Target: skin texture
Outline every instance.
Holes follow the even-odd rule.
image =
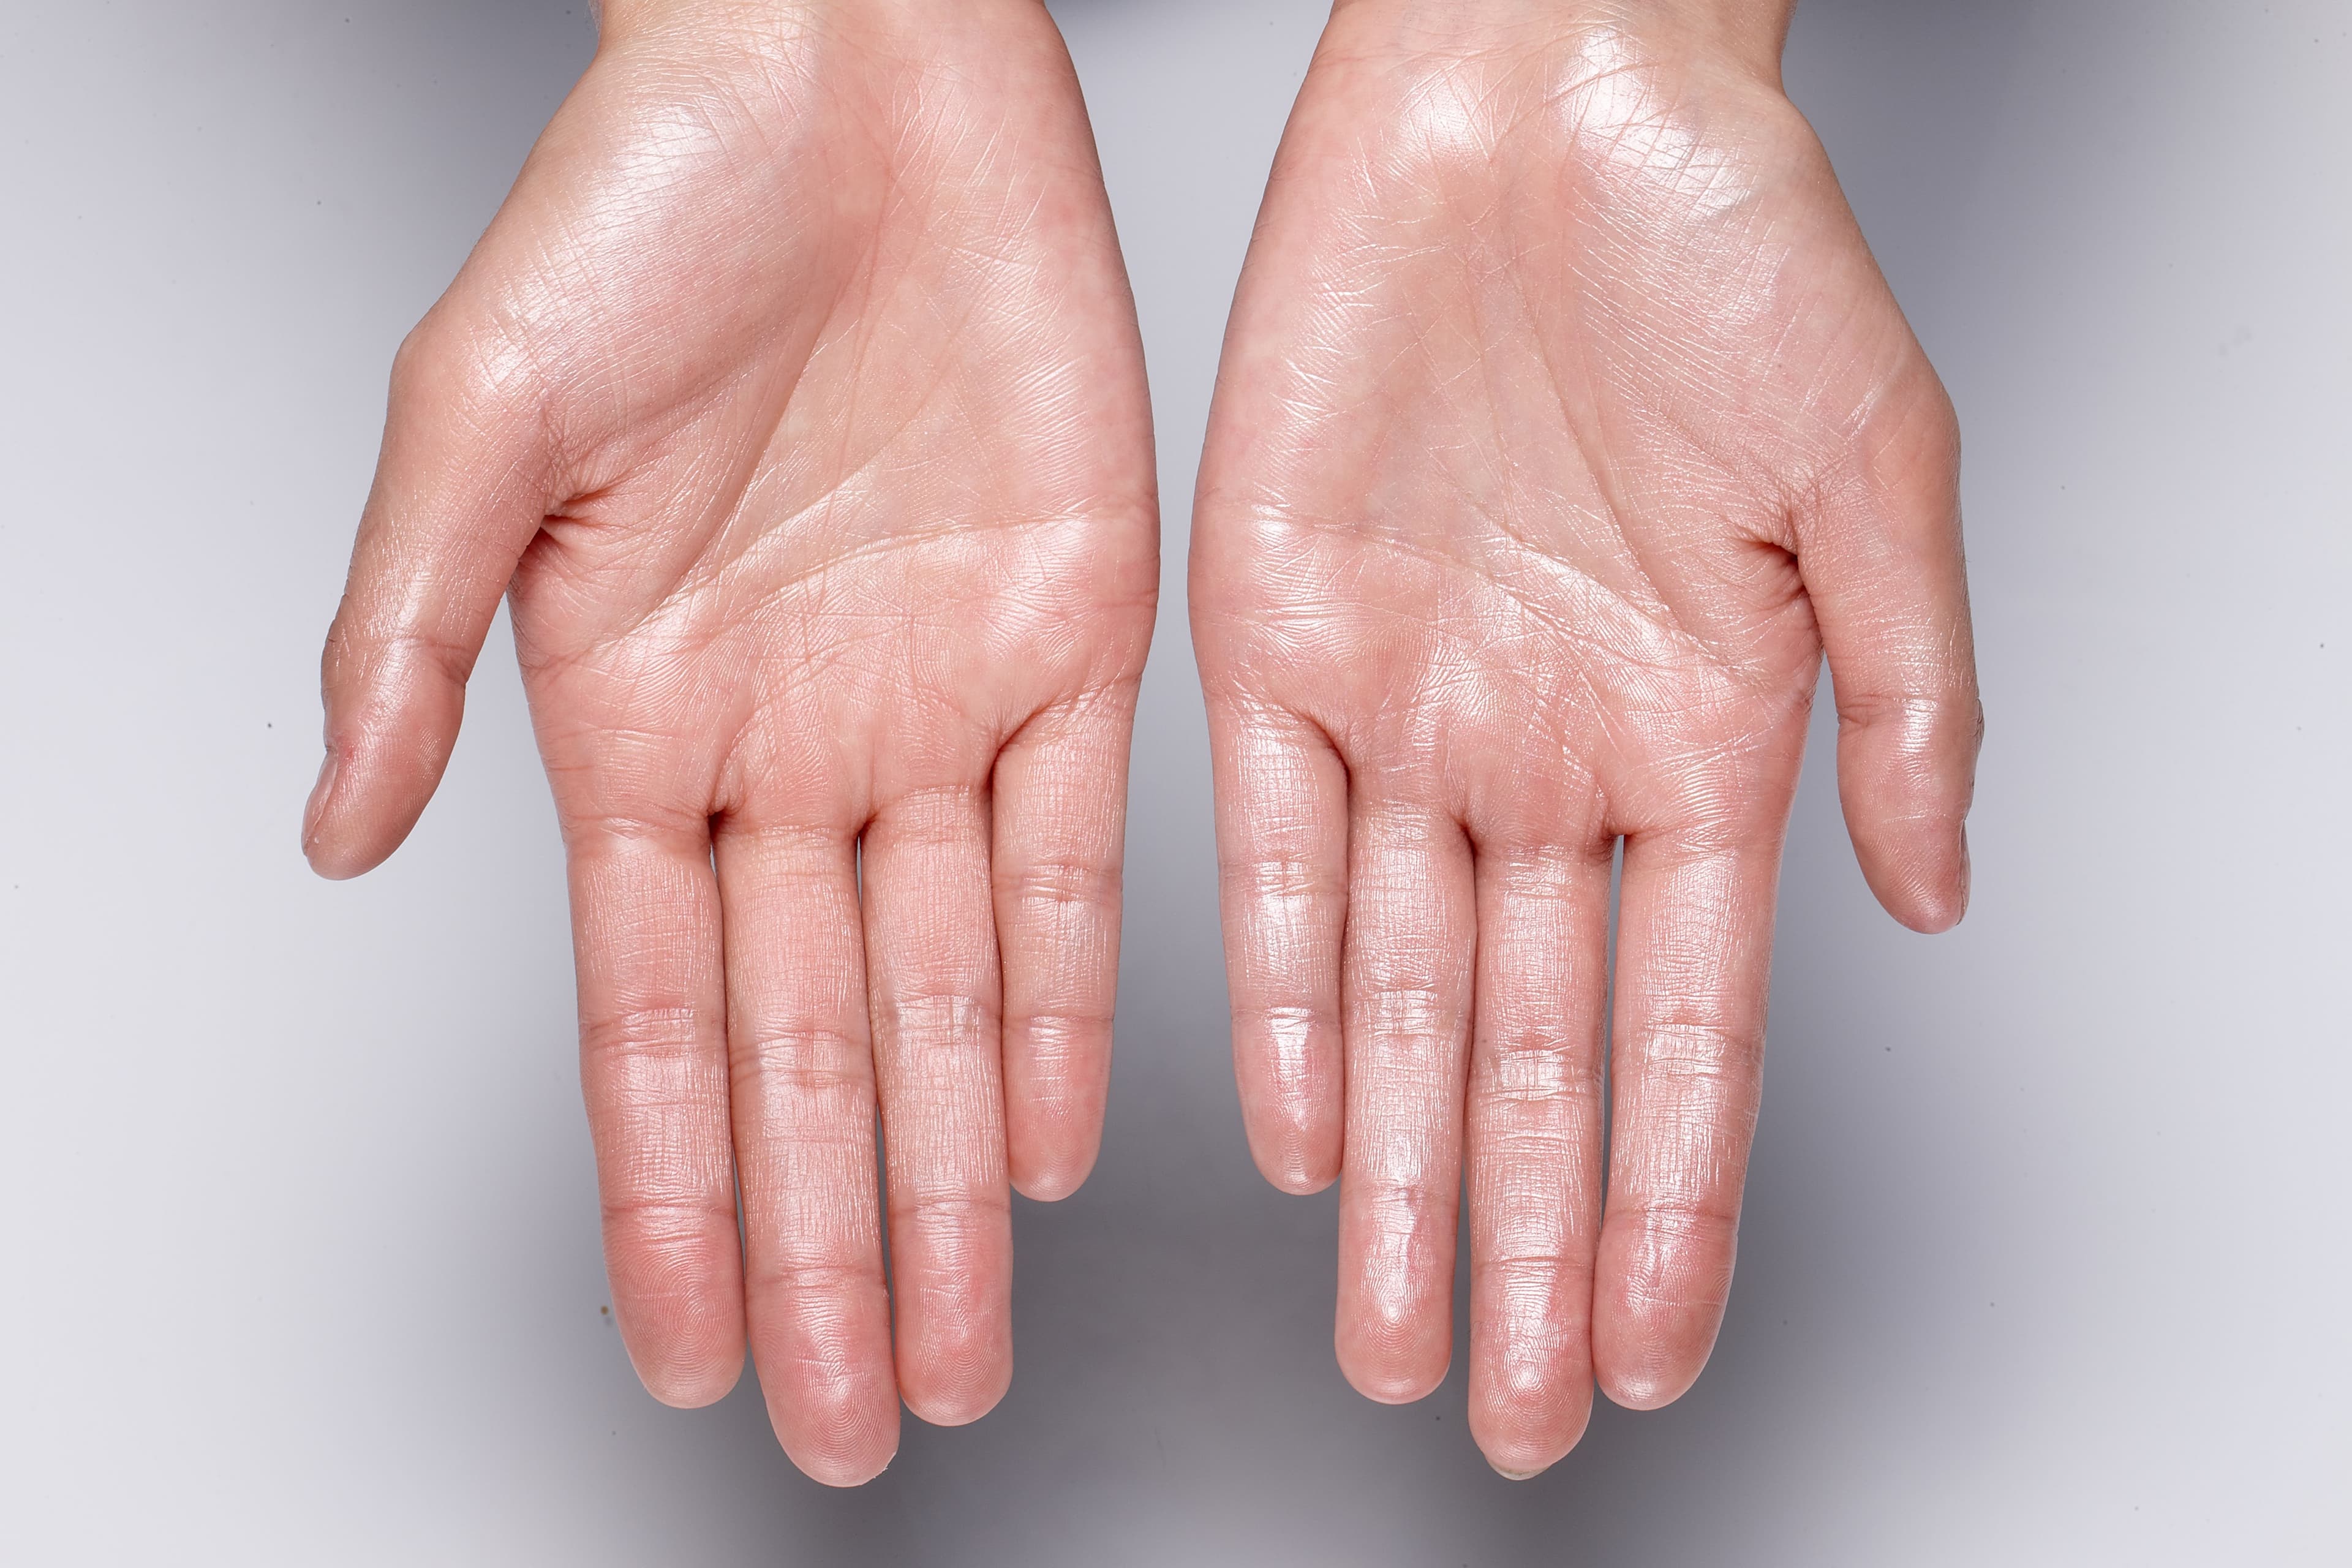
[[[847,1485],[878,1473],[897,1449],[899,1404],[939,1424],[976,1419],[1011,1377],[1009,1185],[1045,1199],[1074,1191],[1095,1160],[1108,1082],[1128,740],[1156,597],[1156,498],[1140,349],[1083,107],[1058,35],[1033,0],[770,0],[610,6],[600,49],[458,279],[399,353],[382,462],[324,662],[327,761],[305,823],[305,852],[326,876],[360,874],[397,847],[436,785],[457,728],[465,682],[503,593],[568,850],[587,1097],[616,1316],[647,1388],[680,1406],[716,1401],[736,1383],[749,1342],[782,1446],[811,1476]]]
[[[1466,1190],[1472,1264],[1470,1427],[1492,1464],[1519,1477],[1559,1460],[1584,1430],[1593,1386],[1642,1409],[1678,1398],[1703,1368],[1723,1314],[1759,1087],[1777,869],[1823,651],[1837,689],[1840,788],[1861,866],[1885,908],[1920,931],[1955,924],[1967,901],[1965,822],[1979,730],[1957,504],[1957,437],[1950,405],[1870,257],[1816,141],[1777,82],[1786,6],[1350,3],[1335,12],[1284,140],[1233,318],[1198,492],[1191,605],[1211,724],[1237,1070],[1253,1152],[1268,1179],[1298,1193],[1341,1182],[1337,1353],[1354,1386],[1385,1402],[1424,1396],[1447,1371],[1458,1196]],[[1615,970],[1607,969],[1612,863],[1622,849]]]

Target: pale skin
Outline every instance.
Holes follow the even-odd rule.
[[[1063,1196],[1094,1162],[1108,1079],[1127,744],[1157,583],[1150,436],[1134,320],[1075,79],[1035,0],[613,0],[599,53],[456,284],[401,353],[382,463],[324,667],[329,757],[304,826],[315,867],[354,876],[395,848],[438,782],[488,623],[505,595],[570,859],[586,1088],[617,1318],[646,1386],[680,1405],[719,1398],[752,1354],[784,1448],[821,1480],[867,1479],[896,1450],[899,1404],[944,1424],[984,1414],[1011,1376],[1009,1191]],[[1374,1398],[1417,1398],[1445,1371],[1455,1194],[1466,1171],[1474,1260],[1472,1430],[1498,1469],[1529,1474],[1568,1451],[1599,1384],[1626,1404],[1664,1404],[1695,1377],[1719,1321],[1755,1094],[1774,871],[1822,648],[1839,689],[1842,784],[1864,872],[1898,919],[1933,930],[1959,917],[1974,703],[1948,408],[1774,70],[1785,5],[1342,3],[1299,100],[1238,300],[1202,471],[1191,595],[1215,755],[1236,1059],[1253,1150],[1271,1180],[1298,1192],[1342,1180],[1340,1365]],[[1601,1171],[1603,958],[1612,855],[1625,860],[1615,1002],[1612,1170]]]
[[[680,1406],[719,1399],[752,1354],[782,1444],[809,1475],[846,1485],[877,1474],[897,1450],[900,1404],[938,1424],[974,1420],[1010,1380],[1010,1190],[1050,1199],[1074,1191],[1096,1159],[1108,1078],[1129,731],[1158,588],[1153,453],[1134,315],[1075,77],[1049,18],[1033,0],[614,0],[594,62],[544,135],[489,233],[398,358],[383,458],[324,664],[329,758],[304,826],[307,854],[330,877],[363,872],[400,843],[436,784],[457,731],[465,682],[503,594],[569,857],[587,1106],[598,1162],[614,1312],[646,1387]]]
[[[1862,869],[1889,911],[1923,932],[1956,923],[1967,901],[1966,817],[1979,730],[1957,508],[1957,440],[1950,405],[1872,260],[1818,144],[1778,83],[1788,4],[1341,0],[1283,141],[1232,321],[1197,496],[1190,601],[1212,729],[1236,1066],[1253,1152],[1269,1180],[1297,1193],[1341,1184],[1338,1358],[1356,1388],[1384,1402],[1425,1396],[1448,1370],[1458,1197],[1466,1189],[1471,1261],[1469,1426],[1496,1468],[1520,1478],[1556,1463],[1585,1428],[1594,1385],[1635,1408],[1668,1404],[1698,1376],[1721,1323],[1759,1092],[1776,874],[1823,651],[1840,714],[1839,784]],[[1607,967],[1612,864],[1622,850],[1615,965]]]

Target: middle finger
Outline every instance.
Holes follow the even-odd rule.
[[[901,1394],[917,1415],[937,1425],[974,1421],[1000,1400],[1011,1377],[1010,1295],[1012,1258],[1009,1179],[1001,1045],[1001,978],[991,872],[991,813],[985,792],[978,785],[919,791],[888,805],[866,833],[865,907],[875,1066],[880,1091]]]
[[[1346,1037],[1345,1135],[1340,1206],[1338,1352],[1344,1373],[1362,1394],[1390,1404],[1419,1399],[1438,1386],[1450,1362],[1452,1288],[1459,1187],[1463,1098],[1475,932],[1471,863],[1466,837],[1451,817],[1421,805],[1360,801],[1351,819],[1348,917],[1342,958],[1342,1007]]]
[[[898,1448],[898,1414],[881,1256],[874,1082],[868,1039],[854,839],[838,829],[728,819],[715,837],[727,960],[731,1103],[745,1230],[747,1302],[752,1350],[780,1440],[803,1471],[832,1484],[857,1484],[879,1472]]]
[[[1601,1211],[1601,1034],[1604,1005],[1612,841],[1599,838],[1538,847],[1482,847],[1478,865],[1478,992],[1466,1122],[1472,1275],[1469,1414],[1473,1435],[1496,1468],[1517,1477],[1546,1468],[1574,1447],[1589,1417],[1592,1396],[1590,1338],[1593,1259]]]

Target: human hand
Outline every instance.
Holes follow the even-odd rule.
[[[304,824],[306,854],[329,877],[363,872],[403,840],[437,783],[457,728],[465,683],[503,591],[569,856],[588,1102],[617,1321],[646,1385],[680,1406],[716,1401],[737,1381],[748,1336],[780,1438],[803,1470],[835,1484],[868,1479],[896,1452],[899,1402],[941,1424],[976,1419],[1009,1381],[1010,1184],[1043,1199],[1074,1191],[1095,1159],[1108,1079],[1128,736],[1156,596],[1156,498],[1139,344],[1082,104],[1058,35],[1032,0],[613,0],[596,59],[548,130],[486,238],[398,357],[383,454],[323,668],[328,760]],[[882,1121],[897,1337],[885,1291],[875,1144]]]
[[[1341,1180],[1338,1357],[1359,1390],[1394,1402],[1431,1392],[1449,1362],[1456,1198],[1465,1170],[1472,1236],[1470,1426],[1493,1464],[1516,1476],[1556,1461],[1583,1431],[1594,1380],[1621,1405],[1664,1405],[1696,1378],[1721,1322],[1758,1095],[1777,868],[1823,648],[1837,689],[1840,789],[1861,867],[1885,908],[1921,931],[1956,923],[1967,900],[1966,817],[1979,725],[1958,521],[1956,429],[1948,403],[1871,258],[1815,139],[1778,86],[1786,5],[1341,0],[1286,133],[1234,315],[1202,468],[1192,556],[1192,614],[1210,716],[1237,1068],[1253,1152],[1269,1179],[1299,1193]],[[1606,969],[1613,857],[1622,837],[1614,989]],[[1612,1010],[1608,1172],[1603,1184],[1603,1010]]]

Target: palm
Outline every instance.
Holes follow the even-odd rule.
[[[1255,1149],[1271,1177],[1302,1190],[1343,1173],[1340,1358],[1360,1388],[1388,1399],[1424,1394],[1446,1365],[1455,1173],[1471,1183],[1474,1427],[1498,1464],[1539,1468],[1575,1438],[1593,1373],[1627,1403],[1664,1403],[1696,1375],[1721,1310],[1756,1087],[1773,881],[1822,647],[1812,538],[1896,495],[1948,487],[1948,410],[1801,121],[1778,95],[1607,31],[1555,25],[1471,48],[1398,48],[1344,17],[1331,28],[1287,132],[1244,288],[1205,461],[1194,548],[1193,612],[1219,759],[1237,1042]],[[1612,1171],[1601,1179],[1603,963],[1613,856],[1626,855],[1618,974]],[[1906,918],[1935,924],[1950,875],[1938,847],[1883,856],[1872,876]]]
[[[531,276],[504,280],[507,290],[564,296],[538,360],[588,372],[551,415],[576,451],[569,500],[536,538],[514,586],[518,625],[536,708],[551,738],[643,731],[654,715],[688,715],[677,752],[720,788],[787,809],[845,814],[871,797],[971,783],[1006,736],[1044,708],[1129,675],[1153,586],[1148,439],[1132,321],[1081,113],[1049,30],[1021,38],[969,26],[927,40],[927,57],[877,67],[868,55],[900,44],[786,36],[755,43],[681,116],[669,81],[656,100],[628,55],[604,63],[575,99],[549,140],[562,192],[528,237]],[[909,76],[954,72],[970,79],[952,110],[918,94]],[[789,808],[793,768],[814,743],[831,763]],[[696,40],[702,70],[726,63],[706,34]],[[644,164],[657,158],[662,179],[648,202]]]
[[[1150,434],[1132,317],[1075,82],[1043,11],[1020,4],[945,7],[916,26],[854,6],[611,40],[546,136],[496,226],[404,354],[373,516],[430,512],[457,465],[497,477],[470,510],[508,514],[516,641],[569,849],[581,974],[584,1076],[599,1153],[616,1306],[647,1384],[680,1404],[716,1398],[735,1379],[747,1331],[785,1444],[814,1474],[862,1479],[895,1447],[898,1395],[933,1420],[969,1420],[994,1403],[1009,1373],[1009,1178],[1042,1197],[1071,1191],[1092,1163],[1105,1089],[1126,733],[1157,587]],[[401,544],[363,537],[329,681],[395,685],[404,643],[465,648],[463,636],[375,632],[363,595]],[[395,774],[405,746],[430,784],[446,732],[413,720],[346,742]],[[362,865],[383,826],[330,790],[321,838],[341,830]],[[895,1358],[874,1175],[879,1110],[898,1304]]]

